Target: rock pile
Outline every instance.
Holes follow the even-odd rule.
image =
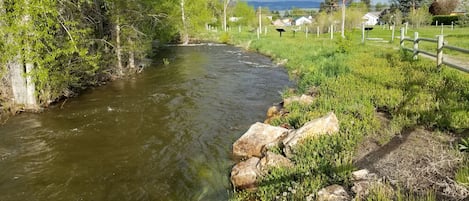
[[[263,123],[256,123],[251,126],[246,133],[241,136],[233,145],[233,154],[236,159],[240,160],[233,168],[231,172],[231,181],[234,187],[238,189],[244,189],[255,188],[258,180],[263,176],[269,173],[269,169],[276,167],[291,167],[294,165],[290,159],[293,153],[293,147],[305,139],[311,137],[326,134],[332,134],[339,131],[339,123],[335,114],[331,112],[325,116],[311,121],[307,123],[302,127],[296,130],[273,126]],[[313,100],[312,96],[302,95],[303,96],[285,99],[283,103],[291,104],[293,102],[298,102],[301,104],[311,104]],[[286,113],[282,104],[269,108],[267,115],[269,119]],[[283,151],[285,155],[276,153],[269,151],[273,147],[283,147]]]

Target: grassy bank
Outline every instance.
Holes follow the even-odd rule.
[[[357,154],[358,147],[366,139],[372,138],[381,144],[385,144],[393,137],[402,133],[407,129],[423,128],[441,133],[462,133],[468,130],[469,122],[469,76],[456,70],[445,68],[439,70],[435,68],[434,62],[423,59],[415,61],[407,53],[396,50],[397,44],[368,42],[360,45],[360,31],[347,33],[347,39],[342,39],[337,35],[335,40],[330,40],[327,34],[317,37],[311,34],[307,39],[303,33],[292,34],[288,32],[281,38],[273,30],[257,39],[256,33],[247,32],[222,34],[221,39],[270,56],[277,62],[284,63],[292,79],[297,80],[297,89],[285,91],[284,96],[306,93],[315,94],[315,102],[311,105],[293,105],[286,107],[290,115],[275,119],[272,124],[278,125],[287,123],[296,129],[308,121],[332,111],[335,112],[340,122],[340,131],[338,135],[325,136],[309,140],[297,148],[293,160],[296,164],[294,168],[286,169],[273,169],[270,175],[265,177],[254,192],[243,191],[234,193],[234,200],[302,200],[315,194],[321,188],[331,184],[339,184],[350,185],[350,174],[354,169],[354,158]],[[378,114],[386,116],[389,121],[384,125]],[[457,168],[468,164],[466,155],[464,160],[459,163]],[[402,194],[393,196],[402,198]]]

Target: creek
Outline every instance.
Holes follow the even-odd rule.
[[[26,113],[12,117],[5,124],[0,126],[0,200],[227,200],[232,192],[229,175],[233,162],[231,156],[232,143],[237,139],[256,121],[263,121],[267,109],[272,103],[281,101],[280,92],[291,84],[284,69],[273,64],[269,58],[229,46],[197,46],[193,47],[171,47],[164,50],[151,66],[132,78],[114,81],[106,85],[87,90],[77,97],[53,106],[39,114]],[[169,65],[160,64],[163,58],[168,58]]]

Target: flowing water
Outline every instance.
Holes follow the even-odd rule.
[[[115,81],[104,86],[88,90],[78,97],[57,105],[40,114],[23,114],[13,117],[0,127],[0,200],[188,200],[227,200],[232,190],[229,181],[229,173],[233,164],[231,157],[232,143],[246,131],[252,123],[264,120],[267,107],[280,99],[279,92],[289,85],[288,76],[284,70],[272,64],[268,58],[228,46],[169,47],[164,53],[170,64],[149,66],[143,73],[129,79]]]

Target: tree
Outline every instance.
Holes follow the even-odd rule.
[[[301,17],[307,15],[307,12],[304,10],[299,8],[293,7],[291,11],[291,15],[294,19],[295,18]]]
[[[432,20],[431,15],[428,11],[428,7],[424,6],[420,8],[409,14],[408,18],[410,23],[418,28],[422,25],[425,25],[431,23]]]
[[[320,10],[318,11],[322,12],[323,11],[327,13],[330,13],[334,11],[338,10],[338,0],[325,0],[325,1],[320,3]]]
[[[429,12],[433,15],[447,15],[449,14],[458,6],[459,2],[458,0],[434,0],[430,6],[429,8]]]
[[[376,3],[375,7],[375,11],[379,12],[384,10],[384,9],[388,7],[389,6],[385,3],[377,2],[379,3]]]
[[[368,10],[372,9],[371,8],[371,0],[360,0],[361,2],[361,3],[365,4]]]
[[[417,9],[424,5],[426,1],[427,0],[393,0],[391,7],[393,7],[400,10],[403,14],[404,16],[408,16],[410,12],[412,12],[413,9]],[[392,10],[394,10],[393,8]]]
[[[255,23],[256,25],[256,14],[254,8],[248,5],[247,2],[243,1],[237,1],[233,10],[233,15],[236,17],[238,17],[238,21],[236,23],[237,25],[250,26],[254,26]]]

